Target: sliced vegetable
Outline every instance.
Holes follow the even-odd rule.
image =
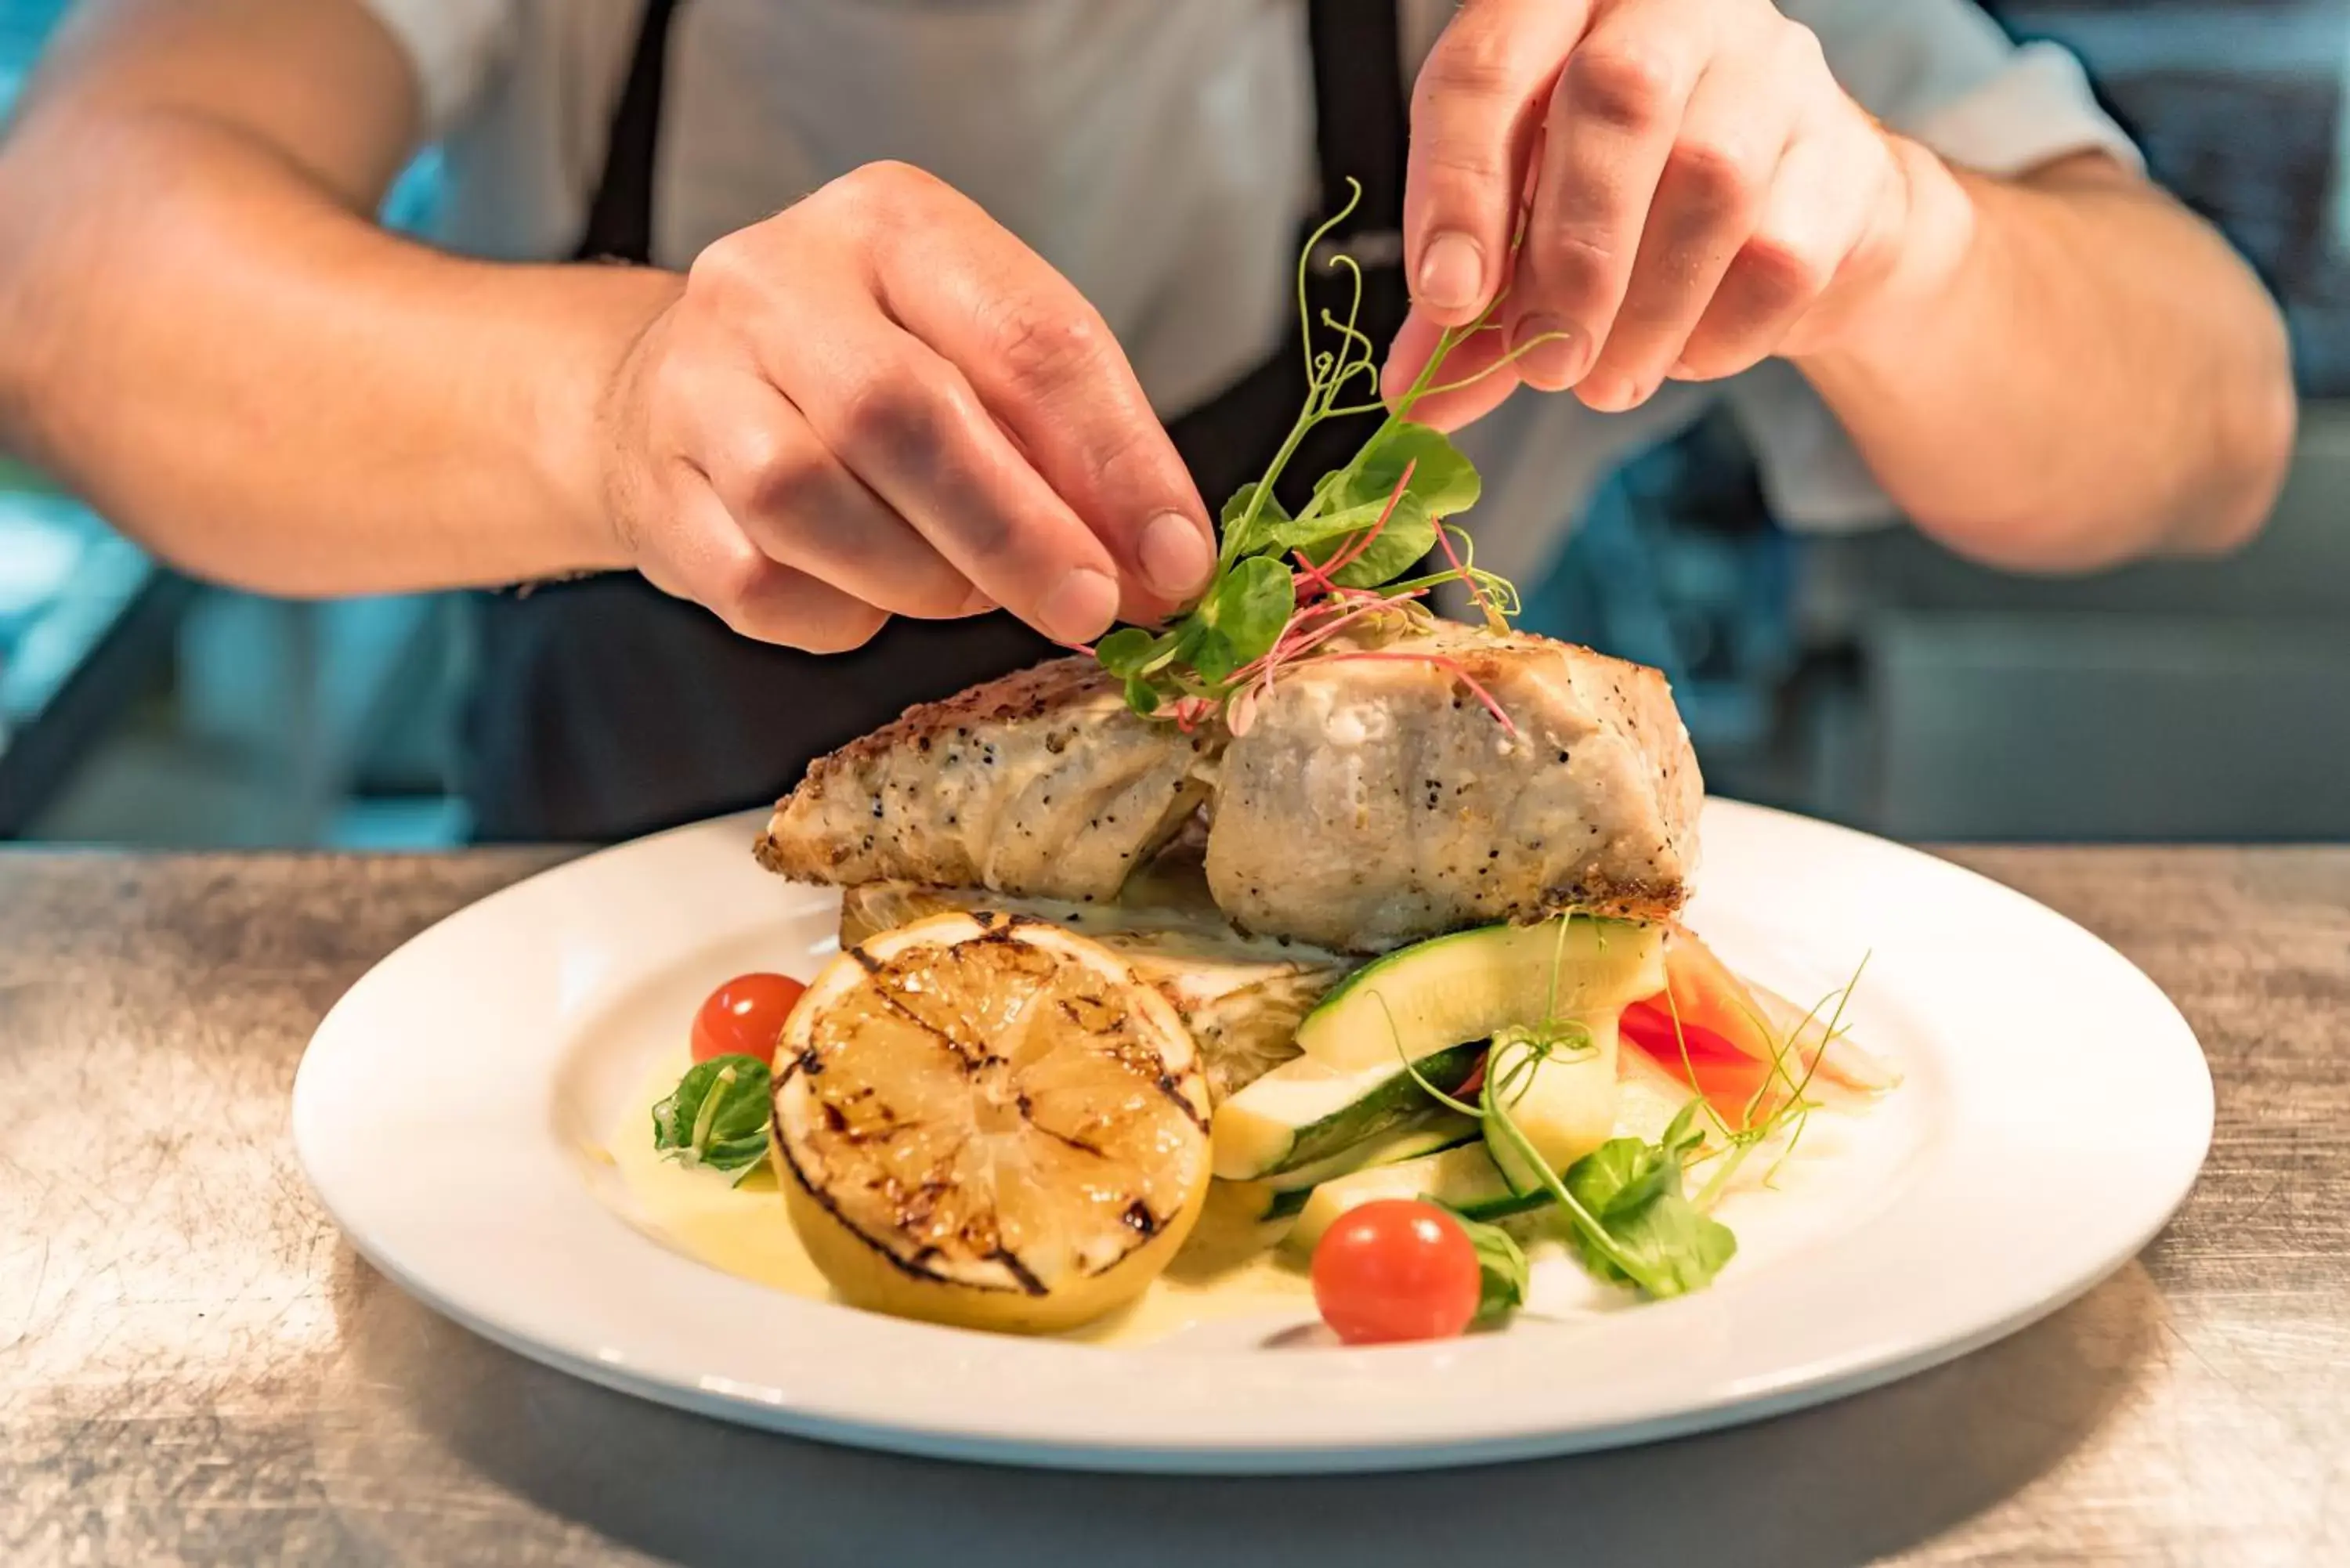
[[[1776,1080],[1765,1100],[1777,1100],[1816,1063],[1820,1074],[1848,1087],[1868,1092],[1888,1087],[1897,1075],[1827,1023],[1827,1005],[1842,1000],[1841,991],[1807,1011],[1741,980],[1699,937],[1676,924],[1667,935],[1665,986],[1640,1004],[1662,1023],[1635,1020],[1645,1044],[1659,1031],[1678,1031],[1666,1063],[1679,1065],[1684,1041],[1697,1073],[1693,1085],[1721,1109],[1731,1100],[1742,1109],[1770,1080]],[[1756,1064],[1743,1073],[1744,1094],[1736,1089],[1742,1074],[1728,1057],[1733,1054]],[[1758,1116],[1773,1107],[1763,1104],[1755,1109]]]
[[[1336,1219],[1362,1205],[1385,1199],[1424,1198],[1467,1218],[1487,1221],[1541,1208],[1550,1200],[1546,1194],[1522,1196],[1513,1192],[1482,1144],[1470,1144],[1397,1164],[1368,1168],[1312,1189],[1284,1244],[1297,1250],[1310,1250]]]
[[[1474,1119],[1431,1106],[1430,1120],[1393,1128],[1346,1147],[1335,1155],[1309,1165],[1292,1168],[1262,1179],[1266,1186],[1277,1191],[1303,1191],[1364,1168],[1399,1163],[1481,1140],[1482,1126]]]
[[[1295,1220],[1318,1187],[1360,1171],[1418,1159],[1430,1154],[1480,1143],[1482,1133],[1474,1119],[1441,1111],[1436,1122],[1386,1134],[1359,1144],[1331,1159],[1261,1180],[1222,1183],[1228,1202],[1236,1202],[1243,1214],[1263,1223]]]
[[[1414,1062],[1452,1046],[1555,1018],[1610,1011],[1665,989],[1663,932],[1654,926],[1576,915],[1526,927],[1498,925],[1440,937],[1397,950],[1357,971],[1334,989],[1298,1027],[1297,1043],[1307,1056],[1341,1069],[1357,1069],[1404,1058]]]
[[[1550,1044],[1545,1053],[1523,1056],[1518,1076],[1503,1089],[1511,1115],[1518,1131],[1552,1172],[1562,1171],[1606,1142],[1614,1129],[1619,1099],[1617,1019],[1613,1012],[1603,1012],[1582,1018],[1555,1021],[1544,1027]],[[1516,1142],[1498,1136],[1495,1127],[1488,1124],[1484,1134],[1489,1151],[1513,1189],[1523,1193],[1540,1190],[1543,1179],[1525,1163]]]
[[[1312,1057],[1300,1057],[1270,1070],[1223,1101],[1215,1111],[1212,1125],[1214,1175],[1228,1180],[1255,1179],[1319,1164],[1386,1132],[1435,1116],[1440,1109],[1411,1073],[1449,1092],[1466,1082],[1484,1053],[1482,1042],[1433,1052],[1407,1064],[1393,1054],[1347,1070]]]
[[[1734,1122],[1752,1105],[1773,1075],[1769,1062],[1750,1056],[1712,1030],[1683,1022],[1679,1025],[1659,1003],[1643,1002],[1625,1009],[1620,1019],[1621,1034],[1648,1054],[1677,1079],[1705,1097],[1721,1116]]]
[[[1325,1321],[1347,1345],[1364,1345],[1450,1338],[1462,1333],[1479,1314],[1484,1294],[1483,1270],[1476,1246],[1452,1215],[1430,1204],[1411,1200],[1380,1200],[1357,1207],[1332,1225],[1315,1246],[1311,1272],[1315,1302]]]

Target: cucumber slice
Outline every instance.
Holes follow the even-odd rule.
[[[1542,1207],[1550,1200],[1546,1193],[1522,1196],[1514,1192],[1482,1145],[1472,1143],[1407,1161],[1363,1169],[1315,1188],[1303,1205],[1284,1245],[1309,1253],[1333,1222],[1354,1207],[1384,1199],[1428,1199],[1475,1220],[1493,1220]]]
[[[1467,1042],[1487,1039],[1504,1027],[1536,1025],[1549,1011],[1571,1017],[1616,1009],[1665,988],[1663,934],[1658,927],[1579,915],[1567,918],[1564,935],[1556,920],[1526,927],[1492,926],[1437,938],[1394,951],[1348,976],[1299,1025],[1296,1042],[1307,1057],[1345,1072],[1405,1055],[1416,1060]]]
[[[1299,1057],[1264,1074],[1218,1105],[1211,1122],[1213,1174],[1226,1180],[1253,1180],[1322,1162],[1373,1137],[1433,1113],[1438,1107],[1393,1054],[1343,1072],[1310,1057]],[[1449,1093],[1466,1081],[1484,1052],[1480,1041],[1422,1055],[1411,1064],[1428,1082]]]
[[[1618,1012],[1613,1009],[1576,1019],[1590,1032],[1590,1048],[1571,1054],[1562,1049],[1533,1064],[1506,1104],[1510,1118],[1553,1172],[1561,1172],[1613,1136],[1620,1097]],[[1498,1124],[1486,1127],[1483,1138],[1494,1163],[1516,1191],[1542,1191],[1540,1180]]]

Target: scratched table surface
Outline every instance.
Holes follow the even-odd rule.
[[[560,857],[541,850],[414,858],[0,854],[0,1564],[242,1563],[1061,1564],[1787,1563],[2350,1563],[2350,849],[1974,849],[1955,857],[2069,913],[2118,945],[2176,998],[2207,1047],[2219,1089],[2217,1142],[2192,1199],[2145,1254],[2065,1311],[1989,1349],[1881,1391],[1742,1429],[1609,1454],[1458,1473],[1300,1480],[1186,1480],[1024,1473],[862,1454],[730,1428],[629,1399],[542,1369],[436,1318],[356,1259],[307,1190],[287,1137],[288,1090],[305,1040],[338,994],[400,940],[463,904]]]

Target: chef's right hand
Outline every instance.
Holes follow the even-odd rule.
[[[841,651],[868,640],[890,614],[945,619],[1003,606],[1056,640],[1090,642],[1114,619],[1160,619],[1203,587],[1215,555],[1206,510],[1107,327],[1071,285],[970,201],[932,177],[900,164],[871,164],[834,182],[775,217],[719,240],[698,256],[676,297],[639,337],[606,394],[604,497],[620,547],[658,587],[703,603],[744,635],[816,651]]]

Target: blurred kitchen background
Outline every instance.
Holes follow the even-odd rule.
[[[2303,401],[2300,455],[2272,525],[2254,548],[2226,563],[2148,566],[2085,579],[2026,582],[1970,568],[1905,531],[1799,541],[1773,525],[1730,431],[1711,424],[1628,470],[1602,493],[1547,580],[1529,587],[1530,625],[1663,667],[1672,677],[1714,787],[1911,838],[2350,838],[2350,5],[2344,0],[2043,0],[1990,7],[2016,33],[2069,44],[2147,151],[2158,177],[2227,229],[2289,307]],[[467,823],[447,794],[452,729],[466,678],[463,604],[433,596],[296,606],[198,587],[156,566],[38,475],[0,462],[0,836],[184,846],[432,846],[462,839]],[[0,0],[0,106],[5,105],[63,5],[59,0]],[[428,156],[394,193],[391,217],[411,226],[428,218],[435,182]]]

